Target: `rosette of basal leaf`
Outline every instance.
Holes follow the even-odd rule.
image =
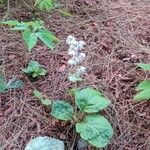
[[[74,112],[73,107],[67,102],[59,100],[55,101],[52,103],[52,108],[51,115],[56,118],[62,120],[66,121],[71,120],[72,120]]]
[[[99,148],[105,147],[108,143],[109,144],[111,138],[113,134],[113,130],[111,125],[107,120],[107,119],[102,116],[96,114],[94,115],[90,115],[86,116],[84,120],[83,121],[76,124],[76,130],[80,135],[81,137],[92,145]]]
[[[78,107],[82,112],[93,113],[99,112],[99,111],[104,109],[108,106],[109,106],[111,102],[110,101],[110,100],[105,97],[98,91],[94,89],[90,88],[83,88],[85,89],[81,89],[77,90],[77,88],[74,92],[75,100],[76,100],[76,104]]]

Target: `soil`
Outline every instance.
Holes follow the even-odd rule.
[[[70,11],[73,17],[62,17],[57,9],[50,12],[40,12],[37,14],[41,19],[45,21],[45,26],[55,34],[60,40],[60,44],[56,47],[54,51],[50,50],[39,41],[36,47],[29,53],[26,46],[23,41],[20,33],[11,31],[6,27],[0,25],[0,72],[4,74],[6,79],[10,79],[14,74],[18,78],[24,81],[24,85],[23,89],[11,90],[0,95],[0,142],[1,150],[23,150],[27,142],[34,137],[41,135],[53,137],[63,140],[65,142],[66,150],[77,150],[77,142],[79,138],[71,124],[59,121],[50,116],[48,108],[44,107],[33,95],[33,89],[36,88],[52,99],[63,99],[73,104],[73,101],[65,91],[75,86],[67,80],[67,73],[68,69],[67,62],[69,58],[67,55],[67,46],[65,42],[68,35],[74,35],[77,39],[86,41],[86,45],[85,51],[87,58],[83,65],[87,67],[87,71],[82,82],[77,85],[79,87],[85,87],[90,86],[101,91],[111,100],[112,104],[101,113],[111,122],[114,130],[114,134],[110,143],[104,150],[150,150],[150,105],[149,101],[141,102],[134,102],[133,97],[136,93],[135,89],[137,85],[141,80],[150,78],[150,74],[139,69],[135,63],[143,62],[144,63],[150,63],[150,0],[66,0],[61,0],[60,3],[63,4],[63,8]],[[25,76],[21,70],[31,60],[37,60],[48,71],[47,75],[32,82]],[[25,6],[17,1],[10,3],[7,19],[17,19],[20,21],[27,21],[32,19],[32,15]],[[0,20],[5,17],[8,8],[4,7],[0,9]],[[95,150],[90,145],[84,150]]]

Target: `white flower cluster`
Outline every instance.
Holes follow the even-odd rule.
[[[70,46],[68,50],[68,55],[72,56],[70,57],[72,58],[68,60],[68,64],[71,66],[77,67],[76,68],[74,73],[69,73],[68,78],[68,80],[72,82],[80,81],[83,79],[79,76],[85,72],[86,68],[83,66],[79,66],[80,63],[85,59],[86,55],[85,53],[80,52],[80,50],[84,48],[85,44],[85,42],[83,41],[76,41],[75,37],[74,37],[70,35],[67,38],[66,43]]]

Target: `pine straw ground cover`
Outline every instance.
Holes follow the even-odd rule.
[[[104,150],[149,150],[150,146],[150,133],[150,102],[141,102],[139,103],[133,102],[132,98],[135,93],[135,87],[140,81],[146,78],[150,78],[149,74],[137,68],[134,63],[143,62],[147,63],[150,62],[150,4],[149,0],[92,0],[64,0],[63,3],[66,9],[72,11],[73,17],[67,18],[62,17],[56,10],[50,13],[43,13],[39,15],[46,23],[47,28],[53,31],[61,41],[55,52],[50,51],[39,42],[32,52],[28,53],[20,35],[10,31],[5,27],[1,27],[0,34],[0,71],[5,75],[8,80],[14,74],[25,82],[24,89],[12,90],[4,94],[0,94],[0,136],[1,150],[23,150],[26,144],[30,139],[39,135],[45,135],[61,139],[65,142],[67,150],[76,150],[76,144],[79,138],[71,127],[69,123],[61,122],[54,119],[49,116],[47,108],[44,107],[34,98],[32,93],[34,88],[38,89],[48,96],[54,99],[66,99],[73,104],[65,90],[74,86],[74,85],[67,81],[66,76],[68,67],[66,64],[68,57],[66,52],[67,48],[65,41],[66,37],[71,34],[85,41],[87,45],[85,52],[87,55],[87,59],[84,65],[88,68],[85,76],[84,81],[78,84],[79,87],[91,86],[103,92],[112,102],[111,106],[103,112],[106,117],[112,123],[114,130],[114,135],[109,146]],[[32,82],[22,73],[21,69],[26,66],[30,59],[39,61],[48,71],[47,76],[43,77],[36,81]],[[12,9],[10,6],[10,19],[26,20],[31,19],[27,10],[19,6],[16,9],[12,3]],[[1,18],[3,17],[5,10],[1,10]],[[90,145],[86,150],[94,150]]]

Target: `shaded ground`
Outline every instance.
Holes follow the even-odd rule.
[[[135,63],[142,62],[150,63],[150,4],[149,0],[92,0],[70,0],[66,2],[64,0],[65,8],[71,11],[74,17],[69,18],[63,18],[56,10],[50,13],[44,13],[39,15],[46,23],[47,28],[53,31],[61,41],[55,52],[51,52],[39,42],[31,53],[27,53],[26,47],[22,41],[21,35],[10,31],[5,27],[1,27],[0,32],[0,71],[9,79],[12,75],[16,75],[25,82],[24,88],[20,90],[13,90],[4,94],[0,94],[0,141],[2,150],[23,150],[27,142],[30,139],[39,135],[46,135],[58,138],[64,140],[67,150],[76,150],[76,142],[79,136],[75,134],[74,129],[70,128],[70,124],[63,123],[51,118],[48,114],[48,110],[39,103],[32,95],[33,88],[37,88],[48,96],[54,99],[65,99],[72,103],[65,90],[74,86],[74,85],[68,82],[66,78],[68,66],[62,73],[58,69],[67,62],[68,58],[66,54],[67,47],[65,43],[65,38],[72,33],[76,37],[85,41],[87,45],[85,52],[88,56],[84,65],[87,66],[87,72],[85,76],[85,80],[78,85],[79,87],[91,86],[104,92],[105,94],[112,102],[111,106],[103,112],[103,113],[113,125],[114,131],[114,135],[110,145],[104,150],[149,150],[150,144],[149,134],[150,128],[150,102],[145,102],[137,103],[133,102],[132,98],[135,93],[135,88],[138,82],[146,78],[150,78],[149,74],[137,68]],[[22,73],[21,68],[25,66],[30,59],[38,60],[48,71],[48,75],[34,82],[30,82]],[[31,16],[26,9],[20,7],[14,8],[13,4],[10,8],[10,19],[29,20]],[[5,10],[0,9],[2,19],[4,15]],[[95,150],[89,146],[88,150]]]

